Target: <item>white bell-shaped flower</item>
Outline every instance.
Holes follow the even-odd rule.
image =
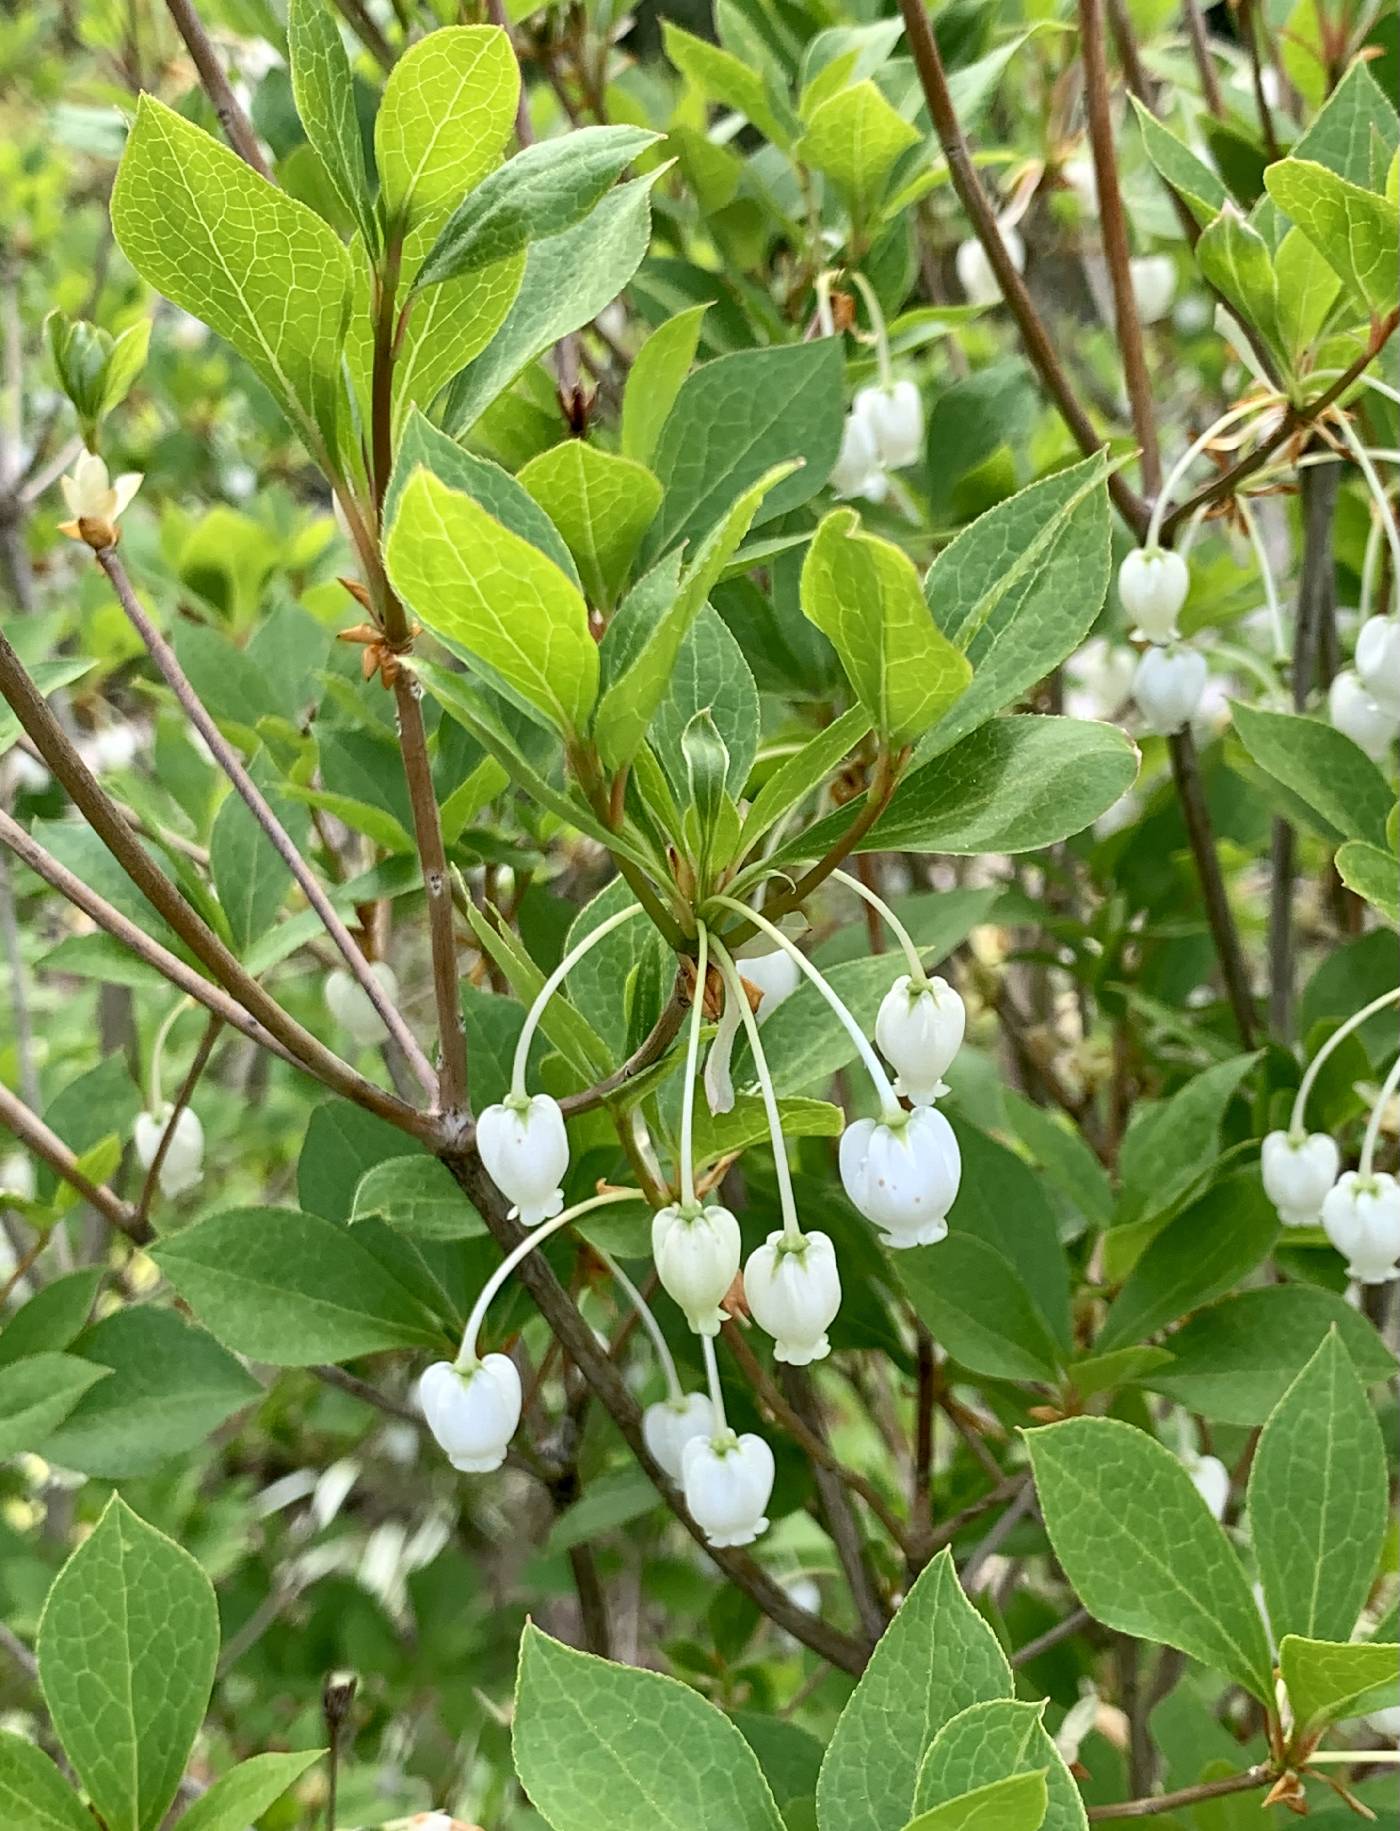
[[[892,382],[888,389],[877,385],[863,388],[855,396],[853,414],[864,419],[872,434],[878,463],[888,470],[898,470],[918,462],[924,453],[924,419],[921,397],[916,384],[910,378]]]
[[[84,450],[74,465],[72,473],[60,477],[60,486],[72,520],[60,525],[61,531],[75,538],[84,538],[80,524],[85,522],[106,530],[115,538],[115,524],[138,490],[143,480],[140,473],[124,473],[111,482],[106,464],[100,456]]]
[[[23,1151],[14,1151],[0,1159],[0,1192],[8,1193],[25,1200],[33,1200],[37,1188],[37,1178],[32,1159]]]
[[[337,967],[327,974],[324,987],[324,999],[331,1018],[358,1044],[369,1047],[383,1041],[388,1033],[367,992],[345,967]],[[398,999],[398,982],[394,971],[385,961],[369,962],[369,971],[391,1004]]]
[[[715,1424],[713,1404],[705,1393],[693,1392],[674,1399],[669,1398],[650,1405],[644,1410],[642,1422],[644,1441],[653,1458],[673,1480],[679,1481],[682,1475],[683,1453],[687,1443],[697,1437],[711,1437]]]
[[[508,1356],[492,1352],[471,1368],[460,1368],[447,1361],[435,1363],[424,1372],[418,1383],[418,1403],[431,1432],[455,1468],[464,1472],[483,1473],[500,1468],[521,1415],[522,1391],[518,1370]]]
[[[680,1203],[658,1210],[652,1222],[652,1250],[657,1273],[663,1287],[684,1312],[691,1328],[700,1335],[717,1335],[726,1314],[721,1305],[739,1269],[741,1246],[740,1228],[732,1212],[716,1204],[688,1211]]]
[[[162,1193],[170,1197],[178,1196],[197,1184],[202,1178],[204,1139],[202,1124],[192,1109],[185,1106],[176,1120],[170,1143],[161,1165],[158,1181]],[[148,1170],[154,1161],[173,1108],[166,1102],[155,1112],[142,1112],[136,1119],[133,1131],[133,1144],[137,1160],[143,1170]]]
[[[1170,313],[1177,292],[1177,273],[1175,261],[1169,254],[1155,254],[1133,258],[1129,263],[1131,286],[1140,321],[1146,326],[1159,322]]]
[[[753,1319],[775,1340],[774,1359],[801,1367],[826,1356],[830,1346],[826,1332],[840,1309],[841,1287],[834,1245],[827,1234],[813,1231],[792,1239],[779,1229],[752,1253],[745,1268],[744,1283],[746,1300]]]
[[[1186,1460],[1187,1469],[1193,1484],[1217,1522],[1222,1519],[1230,1497],[1231,1480],[1229,1470],[1221,1460],[1211,1455],[1195,1455]]]
[[[712,1547],[737,1547],[752,1543],[769,1525],[765,1510],[771,1495],[775,1472],[773,1453],[764,1439],[750,1432],[737,1437],[730,1431],[719,1437],[692,1437],[683,1450],[683,1487],[687,1507]]]
[[[1348,1259],[1347,1274],[1363,1284],[1381,1284],[1400,1276],[1400,1184],[1389,1172],[1378,1172],[1364,1178],[1359,1172],[1346,1172],[1327,1195],[1322,1206],[1322,1224],[1333,1246]]]
[[[1336,675],[1329,688],[1328,701],[1329,716],[1334,727],[1352,740],[1368,755],[1377,761],[1385,757],[1400,734],[1400,715],[1387,709],[1367,688],[1357,671],[1347,668]]]
[[[1126,556],[1119,569],[1118,584],[1120,600],[1126,612],[1143,635],[1154,643],[1169,643],[1177,638],[1177,620],[1189,592],[1189,569],[1183,557],[1173,550],[1152,547],[1135,549]]]
[[[894,1249],[937,1243],[947,1236],[947,1214],[956,1196],[961,1178],[961,1158],[956,1138],[946,1118],[933,1107],[919,1107],[898,1124],[868,1119],[855,1120],[844,1132],[839,1149],[839,1170],[847,1195],[859,1211],[880,1229],[883,1243]]]
[[[1393,616],[1371,616],[1362,626],[1358,634],[1354,654],[1356,672],[1364,688],[1382,710],[1400,719],[1400,618]]]
[[[961,995],[938,975],[917,986],[907,974],[898,977],[880,1005],[875,1028],[876,1042],[897,1073],[895,1089],[921,1108],[948,1091],[942,1077],[962,1044],[967,1016]]]
[[[955,255],[955,268],[958,280],[969,303],[981,306],[995,305],[1002,297],[1001,288],[981,242],[973,237],[960,245]],[[1002,226],[1001,237],[1013,265],[1018,273],[1024,271],[1026,254],[1024,240],[1014,228]]]
[[[1285,1227],[1317,1225],[1324,1199],[1337,1180],[1341,1158],[1334,1140],[1325,1133],[1297,1136],[1279,1129],[1265,1137],[1261,1154],[1262,1185]]]
[[[755,1014],[760,1027],[799,988],[803,977],[801,969],[793,958],[783,949],[776,949],[771,952],[740,958],[738,965],[741,976],[761,993],[761,1000]]]
[[[476,1142],[482,1163],[495,1186],[513,1205],[510,1212],[528,1227],[559,1214],[563,1206],[562,1180],[569,1163],[569,1146],[564,1116],[558,1102],[543,1092],[523,1101],[512,1098],[484,1109],[477,1123]]]
[[[1392,1706],[1365,1714],[1364,1720],[1375,1733],[1390,1740],[1400,1739],[1400,1706]]]
[[[1199,709],[1206,686],[1207,666],[1205,657],[1197,651],[1181,647],[1153,647],[1142,655],[1134,675],[1133,698],[1148,727],[1163,736],[1178,731],[1190,722]]]
[[[888,492],[888,482],[880,463],[874,429],[864,415],[852,411],[846,416],[837,458],[829,477],[830,487],[837,498],[843,500],[859,497],[874,503],[882,501]]]

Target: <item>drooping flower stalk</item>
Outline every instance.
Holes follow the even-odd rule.
[[[675,1361],[660,1325],[642,1293],[612,1254],[601,1248],[594,1248],[616,1285],[633,1307],[656,1352],[667,1385],[668,1399],[678,1403],[684,1395]]]
[[[747,1038],[763,1100],[774,1158],[784,1236],[791,1241],[802,1239],[802,1231],[798,1218],[776,1092],[761,1041],[758,1024],[741,981],[739,970],[723,945],[716,938],[714,945],[716,960],[725,983],[727,999],[734,1002]]]
[[[1307,1100],[1321,1070],[1336,1048],[1370,1018],[1400,999],[1400,986],[1379,996],[1350,1017],[1324,1042],[1308,1066],[1301,1080],[1290,1117],[1290,1133],[1296,1137],[1303,1137],[1305,1130],[1305,1116]]]
[[[833,880],[845,886],[877,911],[895,936],[906,958],[911,984],[917,988],[927,983],[927,977],[918,948],[909,932],[887,902],[855,875],[836,869],[830,873]]]
[[[1373,1172],[1373,1161],[1385,1109],[1400,1086],[1400,1056],[1398,1056],[1381,1087],[1378,1097],[1371,1111],[1363,1139],[1359,1162],[1359,1175],[1363,1180],[1370,1178]]]
[[[477,1365],[476,1343],[485,1315],[491,1301],[525,1257],[538,1246],[584,1214],[621,1202],[645,1200],[641,1190],[613,1189],[587,1199],[542,1222],[513,1248],[490,1275],[479,1293],[467,1320],[455,1365],[462,1372]]]
[[[864,300],[871,323],[872,337],[876,350],[880,387],[887,392],[893,388],[894,378],[884,315],[877,296],[868,279],[857,270],[851,269],[849,276]]]
[[[1236,499],[1238,511],[1243,522],[1253,551],[1264,589],[1272,636],[1275,657],[1280,660],[1286,658],[1288,650],[1282,610],[1273,568],[1255,516],[1242,494]]]
[[[703,1334],[700,1338],[708,1393],[712,1404],[714,1424],[713,1439],[717,1441],[727,1436],[729,1432],[713,1337]]]
[[[186,995],[176,1001],[159,1026],[152,1043],[148,1080],[148,1112],[159,1114],[163,1106],[162,1063],[164,1047],[175,1023],[187,1007],[192,1007],[194,1001]]]
[[[642,912],[640,904],[632,904],[606,919],[579,941],[564,957],[546,979],[528,1012],[518,1040],[513,1062],[509,1101],[519,1103],[526,1101],[525,1083],[529,1051],[536,1030],[550,1000],[568,974],[589,951],[609,935]]]
[[[1390,511],[1385,490],[1370,453],[1351,424],[1343,418],[1339,425],[1340,434],[1363,475],[1381,521],[1385,537],[1390,547],[1393,589],[1400,595],[1400,532]]]
[[[1269,409],[1274,403],[1256,398],[1238,403],[1218,418],[1194,441],[1189,445],[1167,474],[1155,503],[1142,544],[1145,549],[1154,550],[1159,543],[1162,524],[1169,509],[1176,489],[1194,462],[1224,430],[1240,421]]]
[[[687,1039],[682,1098],[679,1150],[680,1158],[680,1185],[682,1205],[688,1208],[696,1204],[693,1156],[694,1111],[700,1040],[704,1024],[704,1003],[708,965],[709,937],[705,924],[701,921],[697,926],[696,976]]]

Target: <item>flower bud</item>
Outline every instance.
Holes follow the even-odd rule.
[[[1001,288],[981,242],[974,238],[963,242],[958,248],[955,258],[955,268],[958,280],[970,304],[984,306],[996,304],[1002,298]],[[1017,273],[1025,271],[1025,247],[1023,239],[1014,228],[1001,227],[1001,237]]]
[[[656,1212],[652,1225],[652,1250],[659,1281],[685,1313],[690,1327],[698,1334],[716,1336],[726,1315],[720,1306],[736,1276],[740,1264],[741,1242],[739,1224],[731,1212],[716,1204],[687,1212],[683,1206],[674,1204]]]
[[[803,975],[797,964],[784,949],[776,949],[772,952],[739,958],[738,967],[742,977],[763,995],[755,1015],[760,1026],[799,988]]]
[[[418,1403],[433,1435],[454,1467],[464,1472],[485,1473],[500,1467],[520,1418],[523,1394],[518,1371],[508,1356],[492,1352],[471,1368],[460,1368],[445,1360],[431,1365],[421,1377],[418,1386]]]
[[[1318,1224],[1324,1199],[1336,1181],[1340,1165],[1339,1150],[1330,1135],[1319,1133],[1301,1137],[1279,1129],[1265,1137],[1261,1155],[1262,1183],[1284,1226],[1300,1227]]]
[[[346,968],[340,966],[328,973],[324,987],[324,1000],[333,1019],[358,1045],[369,1046],[382,1042],[389,1033],[365,990]],[[384,961],[369,962],[369,971],[391,1003],[398,998],[398,982],[392,968]]]
[[[714,1412],[710,1398],[702,1392],[694,1392],[675,1399],[667,1399],[648,1406],[643,1413],[643,1436],[651,1455],[667,1474],[677,1481],[681,1479],[684,1448],[695,1437],[709,1438],[714,1432]]]
[[[747,1262],[744,1279],[746,1303],[755,1321],[775,1340],[774,1359],[799,1367],[825,1357],[830,1350],[826,1331],[838,1312],[841,1300],[841,1288],[834,1246],[826,1234],[814,1231],[792,1239],[781,1230],[770,1233],[765,1244],[757,1248]]]
[[[878,385],[861,389],[855,397],[853,413],[864,420],[872,435],[878,461],[885,469],[896,470],[917,463],[924,453],[924,416],[919,390],[912,380],[904,379],[893,383],[888,390]]]
[[[201,1181],[204,1150],[204,1135],[202,1125],[194,1111],[187,1106],[181,1110],[159,1172],[158,1183],[163,1194],[175,1198]],[[160,1143],[173,1108],[166,1102],[156,1113],[144,1112],[137,1116],[133,1130],[133,1144],[138,1163],[147,1171],[155,1160]]]
[[[936,1243],[947,1237],[946,1215],[956,1196],[962,1171],[959,1147],[949,1122],[934,1107],[919,1107],[898,1124],[864,1119],[853,1122],[843,1134],[839,1149],[839,1170],[847,1195],[860,1212],[882,1230],[882,1243],[896,1249]]]
[[[1204,655],[1191,649],[1154,647],[1142,654],[1134,675],[1133,697],[1148,727],[1163,736],[1181,730],[1194,717],[1200,706],[1207,680],[1207,664]]]
[[[894,1088],[917,1106],[927,1106],[949,1090],[941,1078],[963,1042],[966,1010],[959,994],[942,978],[936,976],[916,986],[908,974],[898,977],[880,1005],[874,1032],[881,1051],[898,1073]]]
[[[1175,260],[1166,253],[1133,258],[1129,263],[1131,286],[1140,321],[1145,325],[1155,324],[1165,318],[1171,310],[1177,291],[1177,276]]]
[[[1221,1459],[1208,1455],[1198,1455],[1186,1459],[1186,1466],[1192,1482],[1206,1504],[1213,1518],[1218,1521],[1222,1519],[1230,1498],[1231,1480],[1229,1471]]]
[[[143,479],[140,473],[126,473],[111,483],[106,463],[96,454],[84,451],[74,465],[73,472],[60,477],[60,485],[71,519],[59,525],[61,532],[85,542],[98,551],[115,544],[119,534],[115,524],[138,490]]]
[[[864,415],[852,412],[845,417],[838,455],[828,480],[833,493],[840,500],[861,497],[874,503],[882,501],[888,490],[888,484],[880,465],[874,430]]]
[[[1126,556],[1119,570],[1118,585],[1121,604],[1143,635],[1156,644],[1171,642],[1177,637],[1177,619],[1189,592],[1189,572],[1186,561],[1175,551],[1153,547],[1135,549]]]
[[[477,1121],[476,1140],[482,1163],[495,1186],[513,1205],[511,1211],[527,1228],[559,1213],[563,1206],[562,1180],[569,1164],[569,1145],[564,1117],[558,1102],[547,1094],[538,1094],[519,1104],[513,1098],[487,1108]]]
[[[1372,695],[1356,671],[1348,669],[1338,673],[1332,681],[1328,696],[1329,716],[1334,727],[1352,740],[1369,756],[1378,761],[1386,756],[1400,731],[1400,714],[1390,711]]]
[[[1364,688],[1381,709],[1400,719],[1400,618],[1393,616],[1372,616],[1362,625],[1357,638],[1354,654],[1356,671]]]
[[[1400,1276],[1400,1185],[1392,1174],[1383,1171],[1363,1178],[1359,1172],[1346,1172],[1326,1196],[1322,1206],[1322,1224],[1333,1246],[1348,1259],[1347,1274],[1363,1284],[1381,1284]]]
[[[762,1437],[749,1433],[737,1437],[729,1431],[719,1438],[695,1437],[686,1444],[683,1453],[683,1485],[687,1507],[712,1547],[739,1547],[753,1542],[769,1525],[764,1512],[771,1495],[775,1471],[773,1453]]]

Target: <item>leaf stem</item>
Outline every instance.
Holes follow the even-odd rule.
[[[832,878],[856,894],[881,916],[896,938],[906,958],[911,983],[917,987],[927,983],[927,976],[919,950],[908,930],[881,896],[858,877],[838,869],[831,873]]]
[[[668,1399],[672,1402],[682,1401],[684,1394],[675,1360],[659,1323],[641,1291],[612,1254],[594,1245],[591,1249],[602,1260],[614,1282],[632,1305],[642,1327],[651,1341],[663,1371],[668,1390]]]
[[[1087,1817],[1091,1823],[1117,1819],[1158,1815],[1209,1800],[1264,1787],[1277,1777],[1268,1766],[1257,1765],[1239,1774],[1166,1793],[1120,1803],[1087,1807]]]
[[[1359,1164],[1359,1174],[1363,1180],[1371,1176],[1374,1156],[1384,1112],[1400,1084],[1400,1055],[1395,1061],[1382,1085],[1377,1099],[1372,1108],[1363,1140]]]

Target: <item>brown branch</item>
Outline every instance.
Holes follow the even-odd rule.
[[[211,1015],[189,1068],[178,1090],[141,1189],[136,1208],[137,1217],[145,1223],[159,1182],[159,1176],[175,1134],[181,1115],[188,1106],[223,1028],[223,1019],[216,1015]]]
[[[1092,1620],[1087,1608],[1079,1606],[1041,1634],[1013,1651],[1008,1658],[1013,1669],[1019,1669],[1074,1635]]]
[[[1254,1005],[1239,935],[1228,900],[1199,769],[1199,758],[1189,725],[1167,738],[1172,771],[1221,972],[1241,1043],[1246,1050],[1254,1048],[1256,1032]]]
[[[1098,453],[1106,443],[1080,403],[1019,271],[1010,258],[993,208],[974,165],[957,114],[923,0],[899,0],[909,45],[953,184],[974,231],[984,249],[1029,358],[1084,456]],[[1146,529],[1150,513],[1147,503],[1134,491],[1121,471],[1114,471],[1108,479],[1109,490],[1121,514],[1140,539]]]
[[[562,1097],[559,1103],[565,1114],[571,1116],[587,1112],[605,1103],[661,1058],[679,1033],[689,1006],[681,1000],[678,991],[674,991],[650,1032],[634,1053],[615,1071],[588,1089]]]
[[[83,1173],[73,1152],[26,1104],[0,1082],[0,1122],[62,1179],[78,1192],[91,1207],[135,1244],[144,1244],[152,1237],[149,1225],[125,1202],[106,1186],[95,1183]]]
[[[189,721],[198,732],[327,931],[350,972],[431,1097],[437,1095],[437,1077],[411,1030],[372,971],[361,949],[292,838],[203,703],[170,644],[139,601],[116,547],[111,546],[95,551],[95,560],[108,578],[127,617]]]
[[[1239,1774],[1166,1793],[1122,1803],[1088,1807],[1087,1815],[1090,1822],[1149,1816],[1170,1812],[1202,1802],[1264,1787],[1277,1777],[1269,1767],[1257,1765]]]
[[[1183,0],[1183,7],[1193,56],[1201,82],[1202,96],[1211,115],[1217,118],[1224,118],[1225,110],[1217,72],[1211,59],[1205,20],[1198,0]]]
[[[190,0],[166,0],[167,8],[194,63],[202,84],[233,150],[260,176],[272,180],[250,121],[231,90],[217,54],[205,28]]]
[[[868,1550],[843,1480],[837,1470],[818,1461],[813,1468],[813,1479],[825,1524],[843,1571],[861,1627],[872,1640],[878,1640],[890,1620],[890,1610],[872,1572]],[[791,1405],[815,1439],[825,1445],[827,1438],[816,1393],[806,1369],[785,1368],[784,1385]]]
[[[383,34],[361,0],[332,0],[335,6],[355,34],[385,72],[392,70],[397,59],[395,51]]]
[[[1099,204],[1101,235],[1113,293],[1115,325],[1140,459],[1143,487],[1149,498],[1160,491],[1162,476],[1153,400],[1140,318],[1132,283],[1128,232],[1119,183],[1104,33],[1103,0],[1077,0],[1089,132]]]

